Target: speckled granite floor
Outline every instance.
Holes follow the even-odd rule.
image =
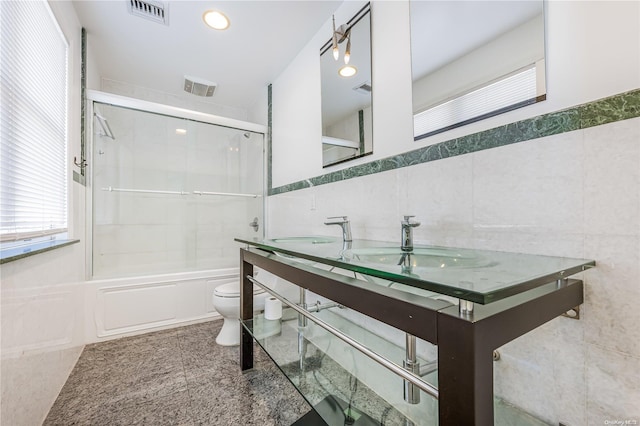
[[[222,325],[222,320],[210,322],[90,345],[84,351],[44,422],[44,426],[91,425],[147,425],[286,426],[291,425],[312,409],[264,351],[256,343],[254,351],[254,369],[244,373],[239,370],[239,347],[222,347],[215,344],[215,338]],[[392,426],[405,426],[405,417],[309,342],[303,371],[295,361],[281,367],[303,391],[311,403],[318,404],[328,396],[338,398],[370,416],[373,424]],[[540,426],[545,424],[501,400],[496,400],[496,425],[523,426]],[[436,424],[437,420],[424,417],[419,424]],[[278,345],[270,345],[269,351],[277,355]],[[286,346],[292,339],[287,339],[282,350],[291,351]],[[345,424],[342,420],[331,423]]]
[[[290,425],[310,410],[309,406],[261,349],[256,345],[254,369],[244,374],[240,372],[238,347],[222,347],[215,344],[215,337],[223,323],[219,320],[180,328],[110,341],[87,346],[45,420],[44,425],[220,425]]]

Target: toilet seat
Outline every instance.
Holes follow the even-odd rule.
[[[240,298],[240,287],[237,282],[232,282],[225,284],[219,286],[214,289],[214,296],[222,297],[227,298]],[[253,296],[265,293],[263,289],[254,285],[253,288]]]

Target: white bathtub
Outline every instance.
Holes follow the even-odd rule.
[[[124,336],[137,334],[220,318],[212,306],[212,295],[216,286],[239,280],[239,268],[224,269],[124,278],[92,280],[86,282],[86,316],[85,332],[87,343],[111,339]]]

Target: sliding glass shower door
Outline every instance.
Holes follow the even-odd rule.
[[[92,152],[92,228],[93,236],[92,265],[94,278],[160,274],[164,273],[238,267],[238,245],[232,240],[239,236],[251,238],[262,235],[264,173],[263,134],[94,102],[94,130]],[[257,231],[249,224],[255,222],[260,226]]]

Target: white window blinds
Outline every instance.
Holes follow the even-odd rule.
[[[421,112],[414,115],[414,137],[433,134],[454,127],[460,124],[465,124],[479,117],[494,113],[521,103],[535,99],[537,94],[536,69],[535,64],[525,70],[509,76]]]
[[[68,45],[46,1],[0,1],[1,40],[0,111],[0,146],[0,237],[1,241],[16,240],[61,232],[67,229],[67,57]]]

